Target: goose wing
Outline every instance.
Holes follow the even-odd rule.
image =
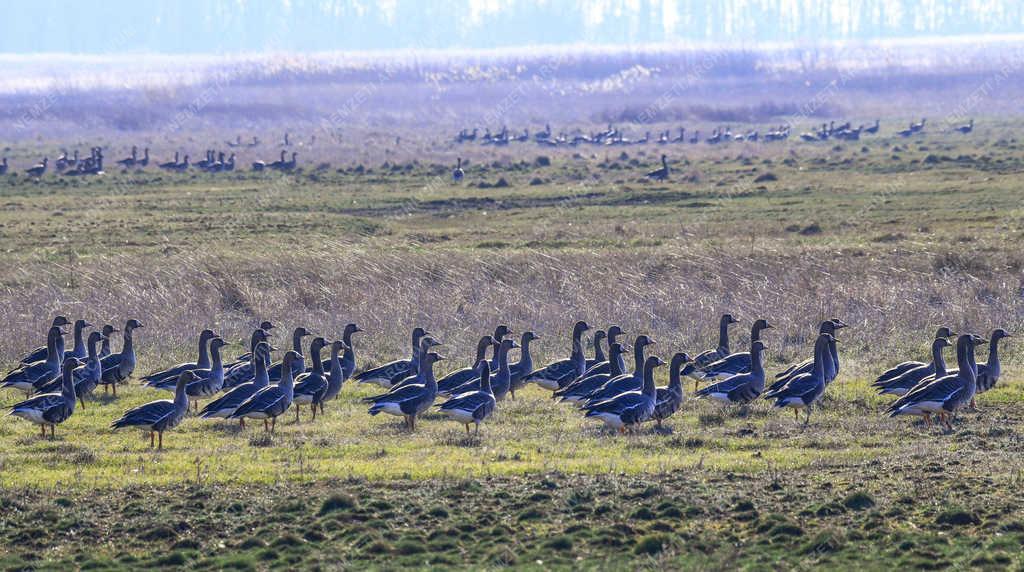
[[[929,364],[908,369],[902,373],[884,381],[876,381],[871,385],[878,389],[878,394],[904,393],[910,390],[923,380],[934,374],[934,364]]]
[[[482,391],[471,391],[456,395],[438,406],[442,411],[459,410],[474,412],[490,403],[494,401],[493,396]]]
[[[815,399],[817,394],[821,393],[824,389],[823,380],[810,374],[795,377],[782,388],[769,394],[764,394],[765,399],[776,399],[775,406],[780,406],[784,404],[786,400],[794,398],[800,398],[806,403],[810,403]]]
[[[41,346],[30,351],[20,362],[22,364],[32,364],[32,363],[45,360],[47,356],[47,346]]]
[[[751,357],[749,352],[737,352],[729,355],[713,362],[703,368],[705,378],[724,377],[744,372],[749,371],[751,366]]]
[[[277,385],[262,388],[245,401],[231,414],[230,418],[236,418],[241,417],[249,413],[269,410],[285,400],[285,396],[283,392]]]
[[[887,411],[891,415],[896,415],[904,408],[926,402],[937,402],[944,403],[966,389],[958,374],[952,374],[942,377],[922,382],[894,402]]]
[[[895,377],[909,370],[926,364],[924,362],[912,361],[905,361],[890,368],[877,377],[874,383],[878,383],[886,381]]]
[[[411,365],[411,361],[407,359],[403,359],[390,362],[381,366],[363,371],[353,377],[354,380],[362,383],[378,383],[392,379],[395,375],[403,371],[408,372]]]
[[[376,403],[390,402],[399,403],[419,397],[426,387],[421,384],[407,384],[380,395],[364,398],[363,401],[367,403]]]
[[[246,383],[238,386],[231,389],[222,396],[212,401],[201,411],[200,416],[204,418],[208,418],[219,412],[230,411],[232,412],[258,391],[254,383]]]
[[[738,396],[752,383],[752,376],[748,374],[736,374],[720,382],[710,385],[695,392],[694,395],[700,397],[706,397],[715,394],[726,394],[732,401],[734,394]]]
[[[439,392],[446,393],[466,383],[479,378],[474,368],[466,367],[452,372],[438,380],[437,383]]]
[[[11,407],[10,414],[17,416],[20,412],[29,411],[39,411],[44,412],[54,407],[63,405],[64,401],[62,394],[58,393],[46,393],[31,398],[18,403]]]
[[[526,382],[541,380],[558,381],[560,382],[567,377],[576,374],[576,365],[569,359],[564,359],[552,363],[542,368],[529,373],[525,378]],[[564,384],[559,383],[560,386]]]
[[[810,373],[813,367],[813,358],[809,358],[805,360],[791,365],[783,371],[776,374],[775,376],[776,380],[788,379],[796,375],[804,373]]]
[[[195,363],[183,363],[161,371],[155,372],[141,378],[141,380],[144,384],[152,386],[169,378],[173,378],[174,383],[183,371],[195,369],[199,366]]]

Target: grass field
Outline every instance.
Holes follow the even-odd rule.
[[[279,347],[298,324],[331,338],[353,320],[367,331],[354,339],[360,368],[407,355],[408,330],[425,325],[444,342],[439,373],[466,365],[477,339],[499,323],[539,333],[534,360],[541,364],[568,355],[568,330],[576,318],[653,336],[660,356],[710,348],[721,311],[739,316],[733,349],[746,348],[749,323],[763,316],[777,326],[766,335],[770,372],[809,355],[817,322],[835,316],[851,325],[840,335],[841,372],[806,429],[762,402],[742,411],[689,400],[661,431],[647,425],[635,435],[612,435],[534,386],[502,405],[478,437],[432,413],[409,435],[395,418],[369,417],[360,399],[377,390],[350,383],[316,424],[286,416],[273,437],[229,423],[190,419],[165,436],[165,451],[149,451],[147,434],[106,428],[124,409],[166,395],[130,384],[113,397],[99,395],[57,429],[57,440],[40,440],[34,427],[10,416],[0,420],[0,568],[25,569],[180,567],[207,569],[458,567],[601,568],[851,567],[1021,568],[1021,384],[1019,343],[1006,340],[1000,386],[979,398],[980,411],[960,414],[952,434],[879,415],[887,402],[868,388],[873,376],[895,361],[925,358],[931,335],[939,324],[984,335],[997,326],[1024,333],[1020,122],[981,116],[970,136],[936,129],[909,140],[891,135],[908,118],[895,114],[884,121],[889,130],[858,142],[657,146],[548,150],[529,144],[496,149],[442,146],[416,160],[407,149],[386,160],[304,166],[297,174],[183,174],[112,170],[100,178],[0,176],[0,316],[8,339],[0,347],[0,363],[8,365],[43,340],[44,326],[55,313],[117,324],[140,318],[138,375],[193,358],[196,333],[210,326],[232,342],[231,357],[262,318],[279,324]],[[62,145],[58,140],[20,143],[11,156],[22,161]],[[674,175],[664,184],[643,179],[665,149]],[[448,177],[456,155],[468,159],[466,182],[452,186]]]

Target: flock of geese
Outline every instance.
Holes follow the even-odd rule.
[[[357,372],[353,335],[362,331],[355,323],[346,325],[339,340],[329,340],[300,326],[291,333],[291,347],[275,362],[270,340],[274,324],[264,321],[252,332],[247,353],[230,362],[224,359],[225,340],[207,328],[198,335],[198,358],[142,377],[143,386],[172,393],[174,398],[153,401],[128,410],[110,424],[112,428],[138,427],[150,432],[151,447],[162,448],[163,433],[179,425],[191,410],[199,418],[237,420],[244,430],[246,419],[263,421],[265,431],[274,432],[277,418],[294,409],[296,423],[300,423],[302,406],[307,406],[313,421],[339,396],[346,380],[379,385],[383,392],[363,399],[371,416],[381,413],[402,417],[408,430],[415,431],[417,418],[432,407],[465,427],[467,434],[493,415],[499,403],[531,383],[551,392],[554,399],[578,408],[581,414],[624,433],[652,420],[658,425],[681,409],[684,400],[683,377],[694,379],[693,397],[731,406],[745,406],[762,397],[777,407],[805,413],[804,427],[809,424],[811,412],[840,371],[836,333],[847,325],[837,318],[821,322],[811,357],[775,374],[769,386],[764,364],[765,332],[773,326],[762,318],[752,322],[749,351],[731,352],[730,327],[739,322],[729,313],[720,318],[717,345],[694,356],[679,351],[669,360],[669,385],[657,388],[653,371],[667,362],[648,353],[655,340],[639,334],[630,346],[621,327],[614,325],[593,334],[594,357],[585,355],[584,334],[592,328],[584,321],[574,323],[570,336],[570,356],[535,368],[530,345],[541,337],[527,330],[516,341],[505,324],[479,339],[472,364],[436,379],[433,367],[444,358],[435,349],[443,343],[421,326],[411,332],[411,356]],[[43,437],[72,416],[76,407],[101,385],[116,396],[117,385],[131,379],[136,367],[134,332],[144,325],[133,318],[124,323],[121,351],[112,353],[109,340],[119,331],[108,324],[87,334],[92,324],[58,315],[48,328],[46,345],[29,352],[0,382],[0,387],[20,390],[30,397],[12,406],[9,413],[38,425]],[[885,412],[889,416],[921,416],[929,427],[934,416],[951,432],[951,417],[997,383],[1000,375],[999,341],[1011,335],[1001,328],[993,331],[989,341],[970,333],[957,336],[946,326],[936,331],[930,362],[906,361],[886,370],[873,384],[880,394],[898,396]],[[942,351],[955,344],[957,368],[947,368]],[[989,342],[988,362],[976,362],[975,347]],[[65,349],[66,327],[72,327],[73,348]],[[518,349],[518,360],[509,360],[513,349]],[[314,337],[304,353],[304,338]],[[625,362],[632,351],[632,370]]]
[[[189,154],[182,155],[176,151],[172,160],[155,165],[162,170],[176,172],[184,172],[192,169],[212,173],[235,171],[236,165],[236,155],[213,149],[208,149],[203,160],[192,162]],[[65,176],[100,175],[105,173],[103,147],[92,147],[89,157],[80,158],[76,149],[70,157],[65,149],[53,166],[56,173]],[[258,172],[273,170],[288,172],[294,171],[298,166],[298,153],[293,151],[289,157],[286,150],[281,150],[279,158],[273,161],[258,160],[251,163],[250,170]],[[149,147],[144,148],[140,158],[138,146],[133,146],[129,155],[115,162],[123,170],[143,170],[150,165]],[[24,170],[25,174],[33,178],[40,178],[50,170],[49,157],[44,157],[42,161]],[[8,174],[9,166],[7,157],[3,157],[0,161],[0,175]]]
[[[787,124],[771,127],[763,133],[757,129],[733,132],[730,126],[720,126],[713,129],[708,136],[702,138],[700,130],[694,130],[688,135],[685,127],[679,127],[677,131],[663,130],[654,138],[649,130],[641,137],[631,138],[621,129],[609,124],[605,130],[588,133],[578,129],[571,132],[562,131],[557,134],[553,133],[549,123],[543,130],[531,134],[528,128],[514,134],[506,126],[493,133],[488,128],[481,134],[479,128],[463,129],[453,138],[456,143],[472,143],[479,140],[482,145],[504,146],[513,143],[533,142],[545,147],[592,145],[597,146],[619,146],[655,144],[702,144],[714,145],[732,142],[785,141],[790,137],[791,127]],[[880,120],[876,119],[874,124],[853,126],[850,121],[837,125],[834,120],[799,134],[800,140],[807,142],[838,140],[856,141],[863,135],[878,134],[880,129]],[[896,132],[898,136],[907,137],[923,133],[926,119],[919,122],[911,122],[907,128]],[[970,133],[975,125],[972,118],[968,123],[955,127],[951,130],[964,134]]]

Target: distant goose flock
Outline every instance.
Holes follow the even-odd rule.
[[[755,129],[734,132],[729,125],[714,127],[706,137],[697,129],[688,134],[686,127],[661,131],[654,138],[649,131],[638,137],[631,137],[622,129],[610,124],[603,131],[587,132],[577,129],[555,133],[549,124],[531,135],[529,128],[515,134],[505,126],[493,133],[488,129],[463,129],[453,138],[456,144],[479,142],[486,146],[503,146],[512,143],[532,143],[544,147],[574,147],[585,145],[610,147],[655,144],[659,145],[696,144],[718,145],[734,142],[771,142],[788,140],[792,131],[789,125],[772,126],[762,131]],[[194,162],[189,154],[175,151],[172,160],[153,164],[160,169],[171,172],[202,171],[212,173],[236,171],[236,153],[207,148],[201,160]],[[805,142],[842,141],[857,141],[864,135],[880,134],[880,120],[876,119],[873,124],[853,126],[849,120],[841,124],[830,121],[798,134],[798,139]],[[62,149],[51,170],[62,176],[100,175],[105,173],[103,147],[92,147],[88,157],[80,159],[78,149],[69,156],[67,149]],[[295,171],[299,166],[298,152],[281,149],[277,158],[260,158],[249,163],[252,172],[276,171],[287,172]],[[128,155],[116,161],[116,166],[123,170],[143,170],[150,166],[150,149],[143,146],[140,157],[139,147],[133,145]],[[39,162],[24,168],[24,175],[37,180],[51,171],[49,158],[44,156]],[[908,123],[906,128],[895,131],[895,135],[907,138],[925,133],[926,118]],[[244,142],[240,134],[235,141],[224,142],[231,149],[254,149],[262,146],[258,137],[252,137],[251,142]],[[666,180],[670,174],[665,154],[661,158],[662,167],[647,174],[649,180]],[[951,127],[949,131],[967,135],[974,131],[974,119],[969,119],[967,123]],[[460,157],[452,172],[452,180],[457,184],[464,179],[463,161]],[[0,176],[11,173],[7,157],[0,157]],[[279,146],[287,148],[294,145],[286,133]],[[317,141],[312,135],[310,145]]]
[[[685,401],[683,377],[694,379],[693,397],[728,407],[746,407],[763,398],[779,409],[791,409],[806,428],[814,408],[840,372],[837,331],[848,326],[838,318],[822,321],[810,357],[775,374],[769,384],[764,358],[768,345],[763,335],[773,326],[763,318],[753,321],[748,351],[731,352],[730,327],[740,321],[728,312],[720,317],[716,345],[693,356],[681,351],[671,355],[668,386],[656,387],[653,373],[667,362],[650,352],[657,342],[643,333],[625,345],[623,329],[615,324],[593,333],[594,358],[585,355],[584,335],[592,328],[585,320],[574,323],[569,334],[570,355],[537,368],[534,364],[530,345],[541,337],[527,330],[516,340],[506,324],[479,338],[471,364],[437,379],[433,370],[445,357],[436,350],[444,343],[421,326],[412,329],[410,357],[357,371],[354,335],[363,329],[350,322],[337,340],[314,336],[304,355],[305,341],[313,333],[302,326],[291,331],[291,344],[280,361],[272,361],[271,322],[265,320],[252,332],[247,353],[228,363],[223,357],[227,342],[210,328],[199,332],[197,359],[140,377],[143,387],[173,392],[173,399],[158,399],[128,410],[110,424],[113,430],[135,426],[150,433],[150,447],[162,448],[164,433],[180,425],[190,414],[209,420],[237,420],[243,430],[246,419],[263,421],[265,431],[274,433],[277,419],[294,409],[295,424],[302,423],[301,409],[307,406],[312,423],[325,415],[325,405],[339,397],[347,380],[381,386],[383,392],[363,399],[370,415],[384,414],[401,417],[408,432],[416,430],[418,418],[434,407],[447,418],[475,431],[530,382],[551,393],[554,399],[618,432],[634,431],[647,422],[662,423],[680,411]],[[112,353],[108,342],[119,330],[108,324],[90,333],[91,322],[56,316],[47,330],[46,344],[27,353],[20,364],[0,379],[0,387],[22,391],[28,398],[10,407],[10,414],[40,426],[40,435],[54,437],[56,426],[66,422],[101,384],[115,396],[117,386],[131,379],[136,369],[135,334],[144,324],[129,318],[121,330],[121,351]],[[971,333],[957,335],[945,326],[936,330],[929,362],[905,361],[885,370],[872,384],[879,394],[896,396],[885,415],[921,417],[928,427],[937,419],[948,432],[958,411],[975,408],[975,396],[993,388],[1000,378],[999,345],[1012,334],[999,327],[986,339]],[[942,351],[948,346],[956,346],[956,367],[948,370]],[[977,345],[989,344],[988,360],[980,363],[975,358]],[[633,370],[626,367],[626,356],[632,352]],[[72,349],[64,347],[71,326]],[[510,359],[511,351],[518,350],[518,360]]]

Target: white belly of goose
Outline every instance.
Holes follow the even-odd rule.
[[[12,412],[11,415],[17,416],[36,424],[44,424],[48,423],[43,417],[43,411],[36,409],[19,409]]]
[[[603,413],[591,416],[603,421],[607,426],[617,429],[620,429],[625,426],[620,416],[614,414],[608,413]]]
[[[401,409],[399,403],[395,402],[385,402],[383,403],[379,403],[378,406],[379,411],[385,413],[396,416],[405,416],[405,413]]]
[[[463,424],[475,423],[476,421],[473,416],[473,411],[461,409],[451,409],[447,410],[442,410],[443,413],[453,420]]]

